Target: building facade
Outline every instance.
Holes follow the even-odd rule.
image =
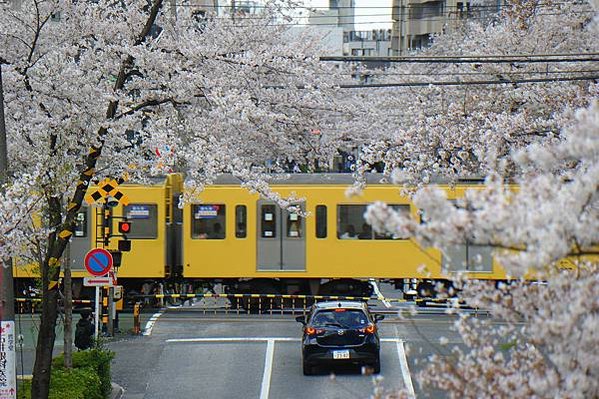
[[[447,33],[456,28],[460,20],[471,17],[491,19],[500,9],[502,0],[492,0],[476,6],[471,5],[471,0],[393,0],[392,13],[393,24],[391,46],[391,55],[402,56],[409,52],[418,50],[427,47],[431,44],[431,35]]]
[[[356,30],[355,17],[355,0],[329,0],[328,9],[320,10],[311,13],[308,20],[311,28],[316,27],[342,28],[343,36],[342,46],[338,51],[345,56],[354,56],[377,57],[386,56],[390,55],[391,41],[391,29]]]

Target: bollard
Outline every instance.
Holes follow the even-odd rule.
[[[133,331],[135,335],[139,335],[141,332],[141,326],[140,313],[141,307],[139,303],[135,303],[133,310],[133,318],[134,324]]]

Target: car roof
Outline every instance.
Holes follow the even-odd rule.
[[[354,309],[367,310],[367,305],[365,302],[355,301],[331,301],[327,302],[318,302],[314,304],[315,310],[320,309],[332,309],[339,308]]]

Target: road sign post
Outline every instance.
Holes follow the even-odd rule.
[[[110,238],[115,236],[112,232],[112,209],[118,205],[127,205],[129,201],[128,197],[120,191],[119,186],[125,179],[114,179],[106,178],[97,184],[97,189],[85,197],[86,202],[91,205],[97,203],[101,203],[101,216],[102,224],[100,229],[101,233],[99,235],[96,227],[96,247],[100,244],[103,248],[110,245]],[[112,300],[114,292],[113,285],[116,284],[116,277],[113,277],[114,283],[104,285],[109,287],[108,294],[109,299],[108,304],[108,314],[111,315],[115,313],[114,304]],[[119,222],[119,230],[120,236],[127,240],[125,233],[130,232],[131,224],[123,217],[116,217],[121,219],[125,219],[124,222]],[[108,316],[107,331],[109,335],[113,335],[114,331],[113,317]],[[119,242],[119,252],[122,247],[124,251],[130,251],[130,245],[122,244]],[[117,259],[110,259],[116,268],[120,265],[120,261],[116,263]],[[99,256],[98,263],[102,262],[103,258]],[[102,275],[91,273],[97,277]],[[98,266],[98,273],[102,268]],[[120,256],[120,252],[116,253]]]
[[[96,248],[89,251],[88,252],[85,257],[84,264],[87,271],[93,276],[97,277],[106,275],[112,269],[113,263],[113,259],[112,255],[109,251],[102,248]]]

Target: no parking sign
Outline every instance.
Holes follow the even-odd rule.
[[[91,275],[96,276],[103,276],[107,274],[111,269],[113,265],[113,260],[112,256],[110,252],[104,249],[100,248],[96,248],[91,250],[86,254],[84,264],[87,270]]]

